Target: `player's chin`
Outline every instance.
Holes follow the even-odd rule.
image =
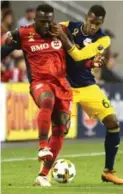
[[[91,36],[95,35],[96,32],[94,31],[90,31],[89,34]]]
[[[43,31],[42,34],[42,36],[46,36],[49,35],[49,31]]]

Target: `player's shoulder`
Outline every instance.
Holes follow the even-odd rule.
[[[68,27],[70,31],[75,31],[73,30],[78,29],[82,26],[83,22],[79,22],[78,20],[78,22],[74,21],[69,21],[69,26]]]
[[[103,36],[107,36],[107,34],[101,27],[97,33],[97,36],[102,37]]]
[[[59,24],[62,28],[62,29],[65,33],[67,30],[67,26],[63,23],[59,23]]]
[[[96,41],[101,38],[107,36],[106,32],[101,28],[100,28],[93,37],[93,41]]]
[[[63,21],[65,22],[60,22],[60,24],[65,26],[69,28],[77,28],[81,26],[83,22],[69,21]]]
[[[21,26],[20,25],[19,30],[24,31],[34,30],[34,25],[32,23],[31,25]]]
[[[77,21],[69,21],[69,26],[73,26],[77,27],[78,25],[78,27],[83,24],[83,22]]]

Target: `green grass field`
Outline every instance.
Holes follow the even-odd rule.
[[[2,177],[2,194],[42,194],[40,193],[47,194],[123,194],[123,186],[119,185],[115,185],[111,183],[102,183],[101,179],[101,175],[104,165],[103,141],[101,140],[85,141],[81,140],[81,141],[70,140],[65,142],[64,147],[59,157],[71,160],[76,166],[77,174],[73,182],[69,184],[59,184],[52,180],[52,187],[48,188],[42,188],[38,186],[33,186],[34,180],[39,170],[39,162],[35,159],[37,155],[37,147],[36,143],[22,143],[22,147],[15,144],[11,146],[8,145],[6,148],[2,149],[2,173],[1,171]],[[115,167],[119,176],[123,178],[123,141],[122,141],[116,161]]]

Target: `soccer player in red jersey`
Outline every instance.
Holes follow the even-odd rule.
[[[7,45],[3,45],[2,50],[2,56],[3,58],[13,51],[15,49],[22,49],[24,53],[27,69],[28,78],[30,83],[30,92],[36,104],[39,108],[38,120],[39,138],[39,147],[38,158],[41,160],[47,160],[53,158],[53,162],[54,161],[61,148],[63,144],[64,132],[65,134],[69,126],[70,120],[71,107],[72,99],[72,92],[69,84],[66,78],[66,71],[65,52],[60,39],[54,40],[49,33],[50,27],[53,22],[54,16],[54,11],[52,7],[48,5],[44,4],[37,7],[36,13],[35,24],[26,27],[22,27],[18,29],[11,33],[13,38],[13,43]],[[44,177],[47,170],[44,168],[40,177],[37,178],[37,183],[42,184],[46,186],[50,186],[50,184]],[[51,119],[53,123],[52,128],[52,135],[48,143],[48,135],[51,123]],[[43,181],[43,183],[39,183]]]
[[[55,39],[51,37],[52,33],[49,32],[53,23],[54,15],[54,11],[52,7],[46,4],[42,4],[36,8],[36,16],[34,24],[26,27],[22,27],[18,29],[11,33],[11,38],[10,44],[6,44],[2,46],[2,58],[3,58],[16,49],[22,49],[24,53],[27,69],[28,78],[30,83],[30,92],[36,104],[39,108],[38,120],[39,136],[39,149],[38,156],[40,160],[49,161],[50,159],[50,164],[46,162],[38,177],[36,179],[36,183],[42,186],[51,186],[46,177],[60,150],[63,144],[64,134],[68,132],[69,127],[70,123],[70,117],[72,98],[72,94],[70,86],[66,78],[66,67],[65,52],[64,47],[69,52],[73,46],[71,42],[67,37],[65,33],[62,34],[61,41],[59,38]],[[52,121],[52,135],[48,143],[48,135],[51,123]],[[92,54],[90,57],[95,53],[94,49],[92,47]],[[63,27],[63,31],[65,30]]]

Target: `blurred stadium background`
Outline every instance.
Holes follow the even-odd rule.
[[[29,85],[27,79],[24,59],[21,51],[15,51],[1,63],[1,70],[0,99],[0,139],[3,143],[2,144],[2,194],[27,194],[40,193],[41,191],[32,186],[34,180],[39,169],[39,163],[35,161],[37,154],[37,141],[33,141],[28,142],[28,140],[38,140],[38,132],[36,120],[38,111],[29,94]],[[77,175],[74,184],[69,186],[65,185],[64,186],[53,183],[56,186],[48,190],[42,190],[45,194],[68,193],[75,194],[106,194],[110,193],[115,194],[122,194],[122,188],[116,187],[109,184],[105,185],[100,181],[100,175],[104,165],[104,156],[103,141],[105,134],[105,128],[96,119],[90,120],[86,114],[79,105],[74,103],[73,107],[71,128],[69,133],[66,138],[70,138],[65,141],[64,148],[61,153],[60,157],[69,159],[76,165],[77,171]],[[95,4],[100,4],[104,6],[107,12],[107,14],[104,25],[104,28],[112,39],[112,45],[107,51],[108,63],[102,69],[94,71],[97,82],[101,87],[104,92],[106,92],[116,110],[121,126],[121,136],[123,136],[123,49],[123,43],[122,39],[123,33],[123,27],[122,23],[123,15],[123,2],[118,1],[112,2],[114,1],[66,1],[46,1],[55,8],[56,21],[79,20],[84,20],[84,17],[89,7]],[[1,44],[3,44],[5,40],[7,31],[15,28],[21,25],[26,25],[33,22],[35,15],[35,9],[42,1],[2,1],[1,6]],[[120,150],[117,159],[116,167],[118,171],[119,176],[123,177],[122,159],[123,149],[123,143],[121,142]],[[26,142],[17,142],[24,140]],[[14,141],[16,143],[10,143]]]

